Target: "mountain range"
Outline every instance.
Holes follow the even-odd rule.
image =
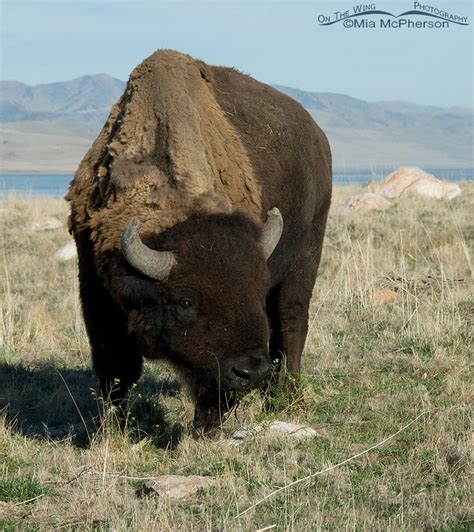
[[[332,146],[334,167],[340,171],[397,167],[404,165],[445,168],[471,168],[473,164],[473,143],[474,109],[460,107],[442,108],[403,102],[379,102],[371,103],[342,94],[309,92],[284,86],[274,86],[302,103],[326,133]],[[124,91],[125,83],[105,74],[84,76],[70,81],[31,86],[17,81],[0,81],[0,170],[5,173],[21,172],[72,173],[102,126],[112,105]]]

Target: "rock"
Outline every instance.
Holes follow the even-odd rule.
[[[368,192],[356,195],[355,195],[350,198],[344,204],[340,205],[336,208],[336,212],[343,214],[348,214],[354,211],[384,210],[392,206],[392,203],[378,193]]]
[[[216,484],[216,480],[209,477],[194,475],[187,476],[175,475],[164,475],[154,478],[146,482],[140,489],[136,491],[136,495],[140,497],[147,496],[158,496],[178,499],[197,494],[200,490],[208,488]]]
[[[239,445],[246,439],[257,434],[262,431],[264,427],[262,425],[258,425],[254,427],[243,427],[235,431],[232,435],[230,439],[226,440],[230,445]]]
[[[316,430],[310,427],[304,425],[291,423],[280,421],[275,421],[269,424],[269,428],[271,431],[282,434],[286,434],[290,436],[296,440],[300,440],[311,439],[317,436]]]
[[[363,189],[372,191],[355,195],[350,198],[343,204],[336,207],[335,212],[342,214],[350,214],[355,211],[360,211],[381,210],[389,208],[394,204],[388,200],[397,199],[406,194],[415,194],[425,197],[439,199],[453,199],[461,194],[461,190],[458,184],[441,180],[417,167],[401,167],[392,173],[377,187],[372,180],[363,184]]]
[[[59,228],[65,224],[56,218],[52,217],[48,217],[29,222],[26,226],[28,230],[33,231],[40,231],[51,230]]]
[[[265,430],[274,433],[289,435],[292,439],[299,440],[310,439],[317,436],[316,430],[305,425],[290,423],[282,421],[274,421],[267,425],[260,424],[253,427],[243,427],[234,432],[230,438],[221,441],[224,445],[238,446],[246,440]]]
[[[460,186],[456,183],[442,181],[434,176],[417,167],[402,167],[390,174],[381,184],[378,192],[386,198],[391,199],[398,198],[403,195],[413,193],[425,197],[439,199],[453,199],[461,194]]]
[[[77,251],[75,243],[72,239],[71,241],[66,244],[58,249],[54,254],[52,258],[55,260],[62,262],[66,262],[76,257],[77,257]]]

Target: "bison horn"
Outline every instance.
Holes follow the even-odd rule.
[[[266,259],[270,257],[277,245],[281,237],[283,230],[283,219],[279,209],[276,207],[267,212],[267,218],[263,228],[262,234],[260,240],[260,244],[262,248]]]
[[[138,228],[141,222],[136,218],[132,218],[127,225],[122,235],[121,242],[121,249],[124,256],[128,263],[143,274],[153,279],[162,281],[167,278],[172,268],[176,263],[176,259],[173,252],[157,251],[150,248],[143,243],[138,233]]]

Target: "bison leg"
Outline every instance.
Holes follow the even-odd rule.
[[[135,342],[127,333],[127,325],[125,317],[102,286],[97,283],[88,281],[84,287],[81,282],[81,290],[85,322],[91,345],[93,364],[95,371],[99,378],[101,391],[105,399],[110,399],[112,403],[118,405],[123,401],[129,388],[138,380],[142,369],[142,355],[136,352]],[[93,290],[89,291],[93,285]]]
[[[264,390],[268,397],[270,404],[278,393],[278,389],[285,388],[297,389],[301,365],[301,358],[308,330],[308,310],[311,293],[303,292],[301,287],[292,283],[293,275],[290,275],[278,286],[273,289],[267,302],[267,309],[272,330],[270,342],[270,355],[273,362],[273,372],[269,384]]]
[[[276,384],[280,385],[289,385],[293,389],[298,383],[301,366],[301,358],[307,336],[308,328],[309,307],[321,256],[322,245],[325,227],[326,215],[314,227],[305,246],[288,274],[281,283],[272,289],[267,301],[267,310],[272,331],[270,346],[270,353],[275,365],[275,371],[268,390],[271,396],[275,393]],[[286,362],[286,368],[280,367],[283,358]]]
[[[79,265],[80,291],[84,319],[91,346],[93,365],[96,373],[100,380],[100,388],[104,399],[110,400],[114,405],[120,405],[125,397],[128,390],[139,378],[142,368],[142,355],[137,352],[133,338],[128,335],[126,318],[107,291],[93,270],[85,252],[80,258]]]

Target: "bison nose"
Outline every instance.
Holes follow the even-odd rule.
[[[247,388],[261,384],[266,379],[269,377],[271,369],[270,357],[267,348],[257,349],[249,351],[239,358],[236,364],[233,365],[231,369],[231,377],[234,384],[239,388]]]
[[[234,375],[242,379],[246,380],[250,380],[250,373],[248,369],[243,369],[245,368],[240,369],[235,367],[232,367],[232,371]]]

